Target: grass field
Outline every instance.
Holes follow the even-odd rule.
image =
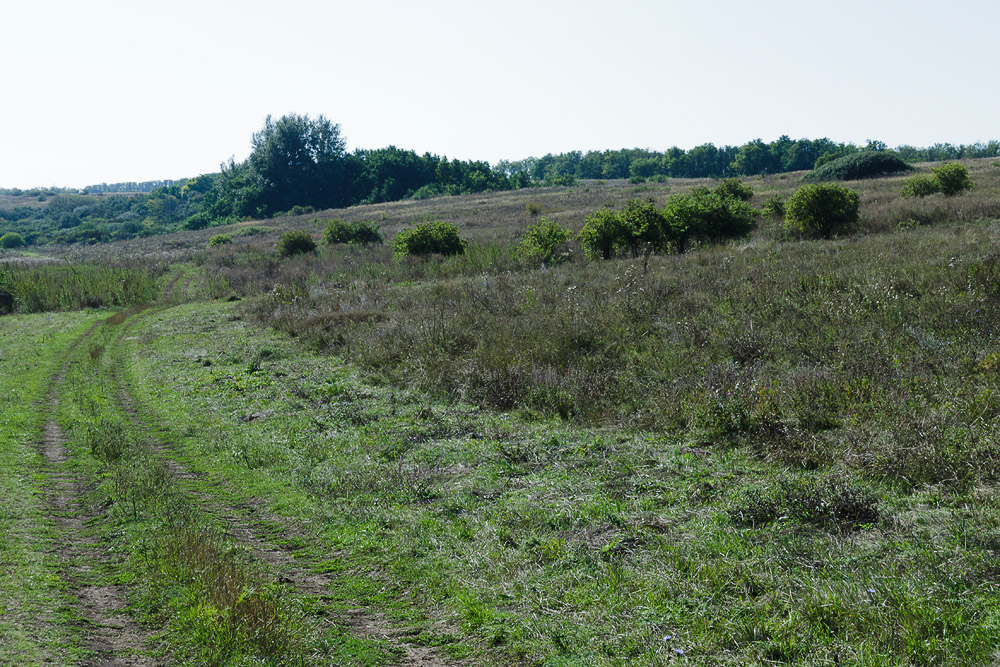
[[[547,267],[519,257],[513,244],[542,215],[578,230],[589,212],[642,196],[658,203],[699,183],[598,184],[378,205],[66,251],[60,257],[125,266],[159,282],[159,288],[123,302],[133,307],[0,317],[2,444],[12,465],[3,469],[5,612],[0,628],[0,663],[75,664],[130,655],[135,664],[528,665],[730,664],[989,665],[1000,659],[999,376],[1000,360],[1000,169],[985,159],[968,164],[976,189],[959,197],[900,198],[903,177],[847,184],[861,193],[862,218],[852,234],[822,242],[789,238],[778,219],[764,219],[749,239],[670,255],[588,262],[572,242],[564,262]],[[471,245],[463,257],[397,261],[387,248],[322,247],[318,253],[281,260],[272,251],[277,234],[332,218],[376,221],[388,237],[412,221],[440,219],[457,223]],[[796,175],[751,179],[755,206],[798,187]],[[223,248],[202,249],[212,233],[263,227]],[[99,588],[111,602],[95,610],[88,597]]]

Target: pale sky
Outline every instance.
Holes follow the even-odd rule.
[[[461,159],[508,160],[574,150],[690,148],[703,143],[739,145],[756,138],[826,138],[862,144],[868,139],[919,146],[1000,139],[996,33],[1000,27],[1000,2],[981,0],[837,0],[721,0],[715,1],[567,0],[283,1],[0,0],[0,91],[0,187],[64,186],[180,178],[218,171],[220,162],[248,156],[251,136],[270,114],[321,114],[340,125],[349,149],[394,146]]]

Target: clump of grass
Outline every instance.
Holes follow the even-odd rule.
[[[830,480],[816,481],[799,478],[781,482],[773,489],[750,488],[742,490],[741,497],[729,510],[730,519],[736,525],[758,528],[776,521],[795,520],[829,529],[839,529],[854,530],[865,527],[873,527],[880,518],[877,500],[871,492],[851,483]]]
[[[223,665],[250,659],[277,664],[290,664],[303,658],[301,619],[292,614],[286,592],[250,564],[249,559],[205,530],[191,527],[172,530],[161,540],[157,555],[159,585],[184,587],[187,606],[169,619],[169,631],[175,639],[174,656],[192,664]]]

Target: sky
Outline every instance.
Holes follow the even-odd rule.
[[[456,158],[496,161],[577,150],[690,148],[705,143],[739,145],[757,138],[829,138],[863,145],[869,139],[917,146],[999,140],[995,34],[1000,21],[1000,4],[992,0],[881,0],[822,2],[807,0],[617,0],[504,0],[241,1],[4,0],[0,48],[0,187],[83,187],[90,184],[184,178],[218,171],[222,162],[245,159],[266,117],[297,113],[338,122],[349,149],[392,146]]]

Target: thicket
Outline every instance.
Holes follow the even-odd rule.
[[[736,181],[726,181],[714,190],[697,186],[687,193],[670,196],[663,210],[658,209],[651,203],[638,200],[629,201],[620,213],[604,208],[588,217],[578,237],[584,252],[591,259],[608,259],[621,254],[629,254],[634,257],[644,252],[683,252],[695,241],[710,243],[743,236],[752,231],[760,214],[746,202],[753,196],[753,189]]]
[[[371,222],[353,222],[349,223],[338,219],[334,219],[327,222],[321,236],[321,242],[326,245],[345,244],[357,244],[361,245],[380,244],[384,241],[377,225]]]
[[[807,181],[858,180],[896,174],[912,170],[895,152],[885,150],[865,151],[846,155],[822,165],[802,178]]]

